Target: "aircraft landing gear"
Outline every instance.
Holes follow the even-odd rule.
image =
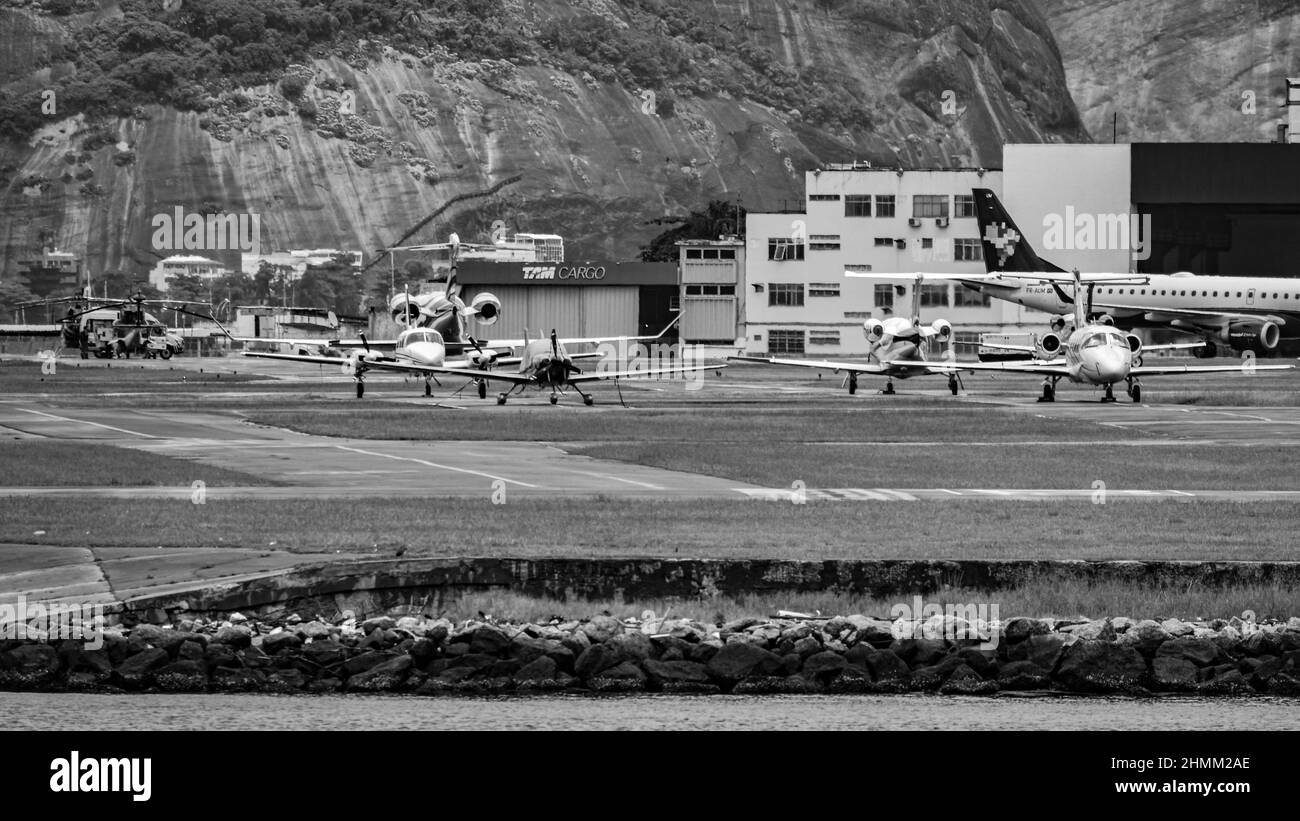
[[[882,392],[882,394],[887,395],[894,395],[895,391],[892,379],[888,379],[886,386]]]
[[[573,386],[582,398],[585,405],[588,406],[592,406],[594,402],[593,395],[584,393],[579,389],[575,386]]]
[[[1210,359],[1217,356],[1217,348],[1213,341],[1208,340],[1204,340],[1204,347],[1195,351],[1195,356],[1199,358]]]
[[[507,393],[499,393],[497,396],[497,404],[502,405],[506,404],[507,398]]]
[[[429,397],[432,395],[432,388],[431,379],[426,376],[424,380],[424,396]]]
[[[1127,392],[1134,403],[1139,403],[1141,400],[1141,386],[1137,379],[1130,377]]]
[[[1105,394],[1101,400],[1104,403],[1117,401],[1113,393],[1113,384],[1107,384],[1105,387]]]
[[[364,381],[358,376],[355,381],[356,395],[356,399],[363,399],[365,388]]]
[[[959,384],[955,374],[950,374],[948,381],[948,386],[952,395],[958,395],[959,389]]]
[[[552,393],[549,398],[551,404],[553,405],[557,404],[558,400],[558,394]]]
[[[853,396],[857,391],[857,376],[856,372],[851,372],[848,378],[848,393]]]
[[[1048,377],[1042,382],[1042,395],[1038,401],[1041,402],[1055,402],[1055,379]]]
[[[480,399],[485,399],[487,391],[487,384],[486,380],[478,380],[478,395]]]

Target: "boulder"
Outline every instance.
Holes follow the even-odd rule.
[[[644,662],[644,669],[648,676],[650,682],[658,688],[669,682],[707,684],[710,680],[706,666],[700,663],[682,660],[663,661],[651,659]]]
[[[397,621],[391,617],[385,616],[378,616],[364,620],[360,626],[361,631],[367,635],[377,629],[381,631],[385,631],[390,630],[397,626]]]
[[[205,656],[205,651],[204,646],[195,641],[188,640],[181,643],[177,649],[175,657],[179,660],[202,660]]]
[[[793,642],[797,642],[801,639],[809,637],[815,634],[813,628],[808,623],[800,623],[792,626],[787,627],[780,632],[779,639]]]
[[[468,653],[449,659],[448,670],[457,669],[466,670],[472,674],[489,670],[499,660],[494,655]]]
[[[1219,695],[1236,696],[1254,694],[1254,690],[1246,676],[1240,671],[1236,669],[1231,669],[1207,681],[1200,683],[1197,688],[1199,693],[1205,695]]]
[[[1054,633],[1052,634],[1036,634],[1029,637],[1023,644],[1026,654],[1025,659],[1032,662],[1039,667],[1050,672],[1055,670],[1060,657],[1065,651],[1069,637]]]
[[[535,658],[525,664],[515,672],[514,677],[516,683],[545,681],[553,680],[558,671],[556,663],[547,656],[543,655]]]
[[[1291,696],[1300,696],[1300,676],[1294,676],[1284,672],[1280,672],[1269,679],[1267,686],[1268,693],[1272,695]]]
[[[819,640],[810,635],[794,641],[789,651],[797,655],[802,659],[806,659],[816,654],[823,652],[823,646]]]
[[[904,639],[895,641],[889,648],[912,667],[923,667],[932,665],[936,663],[947,654],[947,646],[943,640],[919,638],[921,639]]]
[[[1050,632],[1049,625],[1037,619],[1022,617],[1017,617],[1007,620],[1003,625],[1002,640],[1009,644],[1014,644],[1025,640],[1034,635],[1042,635]]]
[[[877,650],[866,657],[865,665],[873,680],[876,684],[885,683],[895,683],[905,685],[910,679],[911,673],[907,663],[894,652],[887,650]]]
[[[1055,678],[1067,688],[1075,691],[1104,693],[1134,691],[1141,689],[1147,676],[1146,663],[1139,652],[1130,646],[1123,646],[1107,640],[1087,640],[1076,642],[1065,652],[1055,673]]]
[[[634,661],[628,660],[601,671],[587,680],[588,686],[598,692],[623,692],[644,690],[647,679],[647,675]]]
[[[577,630],[561,640],[561,645],[570,651],[575,659],[581,656],[582,654],[592,643],[585,632]]]
[[[470,652],[492,655],[499,655],[507,650],[511,645],[512,639],[510,634],[498,627],[492,625],[482,624],[472,629],[469,635],[469,642]]]
[[[1019,691],[1044,689],[1050,686],[1051,680],[1049,671],[1028,660],[1021,660],[1008,662],[999,668],[996,680],[1000,689],[1008,691]]]
[[[213,641],[236,649],[251,646],[253,633],[250,628],[240,625],[234,625],[220,628],[213,637]]]
[[[844,657],[840,654],[828,651],[820,651],[803,660],[802,673],[807,677],[817,677],[824,681],[828,681],[845,668],[847,663]]]
[[[1170,692],[1196,691],[1198,669],[1194,663],[1180,656],[1167,654],[1158,655],[1152,660],[1152,685],[1155,690]]]
[[[268,692],[286,694],[298,693],[307,685],[307,678],[302,672],[296,669],[291,668],[278,670],[267,675],[264,687]]]
[[[854,644],[866,643],[876,646],[889,646],[895,638],[892,631],[892,622],[859,615],[847,616],[847,620],[854,629],[852,640]]]
[[[588,679],[627,660],[620,647],[611,642],[591,644],[574,662],[574,674],[581,678]]]
[[[940,693],[947,695],[984,695],[996,693],[999,688],[997,681],[985,679],[964,662],[951,672],[940,687]]]
[[[853,666],[846,666],[832,676],[823,676],[815,677],[813,681],[825,682],[825,688],[828,692],[837,693],[857,693],[870,692],[874,686],[869,673],[864,668]]]
[[[342,681],[334,677],[323,677],[325,678],[309,679],[306,688],[308,692],[317,694],[324,693],[331,693],[339,691],[342,687]]]
[[[165,692],[201,692],[207,690],[208,680],[205,666],[198,660],[187,659],[170,663],[160,667],[153,672],[152,681],[157,688]]]
[[[417,663],[422,665],[434,659],[438,656],[439,644],[427,636],[416,639],[409,649],[408,652]]]
[[[113,664],[107,651],[103,648],[95,650],[80,649],[68,659],[67,665],[70,670],[89,674],[98,682],[108,681],[113,671]],[[201,649],[198,658],[203,658]]]
[[[412,671],[413,661],[408,655],[399,655],[372,666],[365,670],[352,675],[347,680],[347,688],[351,691],[369,691],[374,692],[398,690]]]
[[[296,626],[296,632],[305,639],[317,640],[322,639],[326,639],[331,636],[333,632],[329,626],[319,621],[311,621]]]
[[[1186,636],[1191,636],[1194,632],[1194,626],[1175,618],[1170,618],[1161,622],[1160,626],[1168,633],[1170,637],[1175,638]]]
[[[606,643],[617,650],[624,658],[639,661],[653,657],[654,648],[649,637],[645,634],[640,632],[624,632],[609,639]]]
[[[1242,651],[1252,656],[1277,655],[1283,652],[1282,639],[1280,635],[1271,629],[1258,629],[1246,636],[1239,646]]]
[[[782,660],[773,653],[751,644],[737,643],[723,646],[706,664],[709,675],[722,684],[732,684],[752,674],[769,675],[782,668]]]
[[[1117,636],[1116,629],[1113,625],[1111,620],[1105,619],[1099,619],[1080,624],[1071,625],[1061,628],[1060,632],[1068,633],[1083,641],[1114,641]]]
[[[0,686],[22,689],[44,687],[53,681],[60,669],[60,660],[56,648],[46,644],[25,644],[16,647],[0,655]]]
[[[609,616],[599,615],[582,625],[580,632],[592,643],[603,643],[611,638],[624,632],[624,626],[621,621]]]
[[[954,652],[955,656],[960,659],[979,675],[983,678],[995,678],[997,674],[997,666],[993,656],[995,651],[987,650],[980,650],[975,647],[968,647]]]
[[[707,664],[720,649],[723,646],[720,641],[713,639],[709,639],[693,645],[692,644],[689,656],[689,660]]]
[[[346,658],[348,650],[341,644],[334,641],[313,640],[302,647],[301,657],[319,667],[329,667],[339,663]]]
[[[123,686],[135,688],[144,686],[146,679],[150,673],[168,663],[169,657],[166,651],[160,648],[155,647],[146,649],[129,657],[115,669],[116,676]]]
[[[380,651],[368,651],[347,659],[340,668],[340,673],[346,677],[355,676],[391,659],[393,655]]]
[[[1182,637],[1171,639],[1161,644],[1156,653],[1157,657],[1166,656],[1184,659],[1200,667],[1208,666],[1221,657],[1222,652],[1217,644],[1212,640],[1205,638]]]
[[[1136,622],[1117,637],[1118,642],[1125,646],[1132,646],[1145,656],[1152,656],[1162,644],[1171,638],[1170,634],[1156,621],[1147,619]]]
[[[549,654],[555,648],[563,646],[557,641],[550,641],[527,635],[518,635],[513,638],[508,651],[509,657],[514,659],[525,665],[538,658]]]
[[[218,666],[237,667],[239,663],[234,650],[227,645],[214,643],[208,646],[204,653],[204,663],[210,674]]]
[[[272,666],[272,660],[259,648],[255,646],[250,646],[237,651],[235,654],[241,665],[247,668],[260,668]]]

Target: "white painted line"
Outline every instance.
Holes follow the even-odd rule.
[[[653,490],[664,490],[663,486],[658,486],[653,484],[611,475],[574,470],[568,472],[627,483]]]
[[[956,496],[960,496],[965,495],[959,491],[948,489],[937,489],[942,492],[950,494]]]
[[[339,449],[362,454],[382,457],[402,461],[407,461],[435,468],[484,477],[490,479],[529,488],[538,488],[535,485],[479,471],[445,465],[411,457],[400,456],[364,450],[340,445],[335,445]]]
[[[28,413],[75,424],[88,425],[108,430],[119,432],[151,439],[158,439],[163,437],[161,437],[106,425],[99,423],[65,417],[34,410],[23,408],[18,408],[18,410]]]
[[[889,489],[877,488],[876,491],[904,501],[917,501],[917,498],[901,491]]]

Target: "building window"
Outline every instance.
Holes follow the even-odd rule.
[[[718,285],[718,295],[734,296],[736,286],[733,284],[729,285]]]
[[[991,298],[989,294],[981,291],[974,290],[963,285],[960,285],[954,288],[954,307],[987,307],[991,306]]]
[[[844,203],[844,217],[871,217],[871,196],[867,195],[846,195]]]
[[[768,351],[772,354],[797,354],[801,355],[805,353],[805,333],[801,330],[791,330],[773,329],[768,332]]]
[[[809,246],[809,250],[814,251],[825,251],[840,250],[841,246],[839,242],[810,242]]]
[[[954,242],[954,257],[955,261],[983,261],[981,240],[975,239],[956,239]]]
[[[808,344],[811,346],[838,346],[840,343],[840,332],[837,330],[815,330],[809,331],[808,338]]]
[[[949,199],[947,195],[913,195],[913,218],[934,218],[947,217],[949,213]]]
[[[894,239],[885,237],[877,237],[873,240],[876,247],[891,246],[894,244]]]
[[[840,201],[840,195],[836,194],[812,194],[808,196],[810,201]]]
[[[933,238],[922,238],[921,243],[921,249],[933,249]]]
[[[736,254],[735,249],[729,249],[719,249],[719,259],[726,260],[736,260]]]
[[[976,217],[975,200],[973,195],[954,195],[954,216],[957,218],[971,218]]]
[[[851,320],[860,319],[864,320],[871,317],[871,312],[867,311],[847,311],[842,313],[846,320]]]
[[[841,294],[840,283],[815,283],[809,283],[808,292],[808,297],[839,297]]]
[[[895,196],[891,195],[876,195],[875,202],[876,216],[880,218],[891,218],[895,216]]]
[[[688,296],[697,296],[702,294],[702,285],[685,285],[685,294]]]
[[[794,283],[770,283],[768,287],[769,306],[804,306],[804,288],[802,284]]]
[[[686,249],[686,259],[702,259],[702,249]]]
[[[873,304],[877,308],[892,309],[894,302],[894,286],[887,284],[876,284],[874,287],[874,300]]]
[[[863,272],[871,272],[873,267],[869,264],[849,264],[844,266],[846,271]]]
[[[805,244],[801,241],[796,243],[792,238],[780,237],[768,239],[768,260],[803,260],[805,256]]]
[[[945,307],[949,305],[949,285],[921,285],[920,303],[921,307]]]

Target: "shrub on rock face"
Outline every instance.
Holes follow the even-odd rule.
[[[1108,641],[1078,641],[1066,651],[1054,677],[1068,688],[1083,692],[1121,692],[1141,689],[1147,676],[1146,662],[1135,649]]]

